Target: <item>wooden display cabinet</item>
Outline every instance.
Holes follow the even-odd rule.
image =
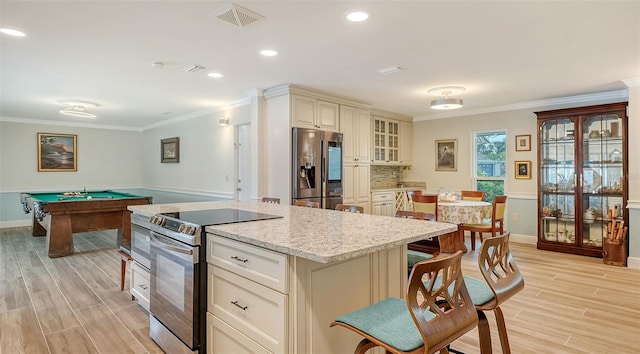
[[[609,220],[607,215],[609,208],[617,211],[619,221],[623,220],[628,225],[629,218],[625,209],[628,196],[628,155],[626,102],[540,112],[536,112],[538,120],[538,237],[537,248],[542,249],[598,257],[602,257],[602,247]]]

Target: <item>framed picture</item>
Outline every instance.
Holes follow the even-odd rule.
[[[447,140],[436,140],[436,171],[457,171],[457,139],[449,139]]]
[[[77,135],[69,134],[38,133],[38,172],[73,172],[77,171]]]
[[[531,135],[516,135],[516,151],[531,151]]]
[[[515,178],[518,179],[531,179],[531,161],[515,161]]]
[[[174,137],[172,138],[161,139],[161,163],[179,163],[179,137]]]

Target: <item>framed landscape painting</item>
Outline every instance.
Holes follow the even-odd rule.
[[[77,135],[69,134],[38,133],[38,172],[73,172],[77,171]]]
[[[457,139],[449,139],[447,140],[436,140],[436,171],[457,171]]]

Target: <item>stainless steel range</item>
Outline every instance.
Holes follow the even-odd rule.
[[[149,236],[148,254],[150,273],[150,336],[166,353],[204,353],[206,349],[206,318],[207,286],[205,238],[205,226],[280,218],[283,216],[266,214],[243,210],[226,208],[156,214],[150,218],[134,215],[131,220],[137,230],[136,235],[140,235],[142,227]],[[136,248],[134,239],[132,252],[146,253],[145,247]]]

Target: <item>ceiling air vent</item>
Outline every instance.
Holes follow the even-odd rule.
[[[265,18],[265,17],[241,6],[233,3],[229,3],[214,13],[217,17],[217,18],[224,21],[240,27],[244,27],[250,24],[258,21]]]
[[[187,67],[183,69],[186,72],[200,72],[206,70],[206,68],[198,65],[194,65]]]

